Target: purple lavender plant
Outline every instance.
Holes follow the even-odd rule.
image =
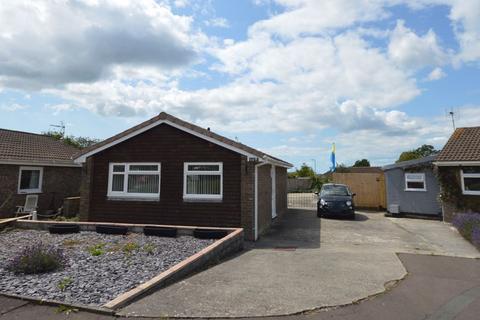
[[[64,267],[66,260],[62,250],[51,245],[47,245],[41,242],[27,247],[10,261],[7,265],[7,269],[17,274],[21,273],[28,274],[34,274],[50,272]]]
[[[471,239],[472,239],[472,243],[480,250],[480,226],[478,225],[473,227]]]
[[[480,213],[460,213],[455,215],[452,221],[452,225],[456,227],[457,229],[467,240],[472,241],[473,231],[476,228],[480,228]]]

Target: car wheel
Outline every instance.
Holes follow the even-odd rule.
[[[318,210],[317,212],[317,217],[320,218],[322,217],[322,215]]]

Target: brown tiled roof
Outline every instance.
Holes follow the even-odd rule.
[[[77,158],[92,151],[117,140],[127,135],[161,120],[165,120],[191,130],[208,137],[246,152],[261,158],[268,157],[291,167],[292,165],[289,163],[248,146],[222,136],[211,131],[180,119],[162,111],[160,114],[148,120],[109,138],[87,148],[83,150],[75,156]]]
[[[463,128],[457,128],[452,135],[440,153],[437,158],[437,162],[446,161],[480,161],[480,127],[465,127]]]
[[[0,129],[0,162],[25,163],[31,163],[65,165],[73,165],[73,154],[77,154],[79,150],[62,142],[47,136],[43,135],[25,132],[2,129]]]

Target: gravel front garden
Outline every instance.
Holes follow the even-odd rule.
[[[182,236],[175,238],[167,238],[151,236],[135,233],[131,233],[125,236],[100,234],[95,232],[84,232],[62,235],[36,230],[19,230],[15,229],[0,231],[0,292],[5,293],[93,306],[100,306],[129,290],[148,280],[206,247],[214,242],[214,240],[203,240],[188,236]],[[21,252],[27,247],[41,243],[61,250],[65,259],[63,268],[55,271],[38,274],[15,273],[8,268],[9,263]]]

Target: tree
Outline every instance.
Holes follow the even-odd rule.
[[[355,161],[355,162],[353,166],[354,167],[369,167],[371,166],[369,160],[367,159],[363,159]]]
[[[294,177],[292,178],[299,177],[315,177],[315,173],[313,169],[309,166],[306,164],[304,162],[300,168],[301,169],[297,169],[293,172],[289,173],[289,177]]]
[[[41,134],[48,136],[57,140],[63,141],[66,144],[74,147],[80,149],[82,149],[90,146],[101,141],[100,139],[91,138],[87,137],[76,137],[71,135],[69,136],[63,137],[65,136],[61,133],[56,131],[47,131],[49,132],[44,132]]]
[[[430,145],[425,144],[420,147],[419,148],[407,151],[401,153],[397,161],[395,162],[399,162],[417,159],[432,155],[437,153],[440,151],[436,150],[432,145]]]
[[[336,166],[335,172],[340,173],[346,173],[350,172],[349,168],[344,164],[342,163]]]

